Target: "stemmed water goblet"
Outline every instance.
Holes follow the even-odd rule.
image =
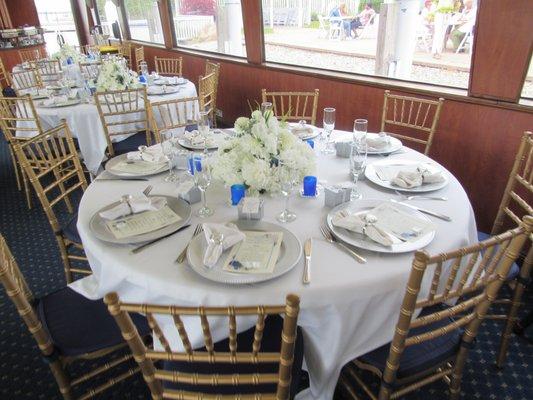
[[[351,145],[350,160],[350,170],[352,177],[354,186],[353,187],[350,196],[350,200],[360,199],[362,196],[358,190],[357,185],[360,176],[364,171],[366,166],[367,156],[367,146],[366,141],[363,137],[363,139],[354,141]]]
[[[203,140],[204,148],[204,153],[208,153],[208,146],[207,142],[208,142],[210,132],[209,121],[209,113],[205,111],[201,111],[199,114],[198,127],[198,131],[200,135],[200,136]]]
[[[276,169],[277,178],[279,182],[280,187],[280,191],[282,195],[285,199],[285,203],[284,210],[276,217],[279,222],[285,223],[294,221],[296,218],[296,214],[289,209],[289,200],[298,179],[297,172],[290,163],[280,161]]]
[[[169,130],[163,133],[164,140],[161,144],[163,154],[166,156],[168,164],[169,172],[168,176],[163,180],[166,182],[174,182],[177,180],[177,176],[174,172],[174,163],[175,149],[174,144],[172,140],[173,138],[173,134],[171,130]]]
[[[365,119],[355,119],[353,129],[353,141],[355,142],[363,140],[366,142],[367,131],[368,127],[368,121]]]
[[[333,130],[335,126],[335,112],[336,112],[335,108],[328,107],[324,108],[323,115],[323,134],[325,137],[325,143],[324,147],[322,151],[323,154],[331,154],[335,153],[330,137]]]
[[[210,163],[209,156],[204,154],[197,154],[193,156],[191,166],[191,170],[194,180],[195,185],[197,186],[201,193],[202,203],[202,207],[198,210],[197,215],[202,218],[208,217],[214,214],[214,210],[207,206],[206,191],[211,183],[211,168]]]

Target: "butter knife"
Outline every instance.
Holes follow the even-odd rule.
[[[309,284],[311,279],[310,271],[311,263],[312,240],[311,238],[310,238],[308,239],[307,239],[304,245],[305,262],[304,266],[303,281],[304,284]]]
[[[148,247],[162,240],[179,232],[189,227],[191,225],[189,224],[188,224],[181,227],[175,231],[163,236],[159,238],[145,243],[135,248],[130,251],[131,254],[136,254],[142,251]]]
[[[442,219],[446,221],[452,221],[451,217],[450,217],[446,215],[429,210],[401,202],[400,202],[396,200],[392,199],[389,201],[396,203],[401,204],[410,208],[429,215]]]

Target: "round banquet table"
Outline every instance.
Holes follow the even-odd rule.
[[[331,399],[342,366],[351,360],[391,341],[414,254],[380,254],[363,250],[357,251],[369,261],[365,264],[359,264],[343,251],[322,239],[319,229],[329,210],[324,204],[324,193],[313,199],[305,199],[295,194],[291,199],[291,208],[299,215],[295,221],[284,226],[295,234],[302,244],[309,237],[313,238],[311,281],[309,285],[302,284],[303,257],[291,271],[281,277],[261,283],[235,286],[220,284],[207,280],[196,273],[185,263],[180,265],[173,262],[190,239],[196,224],[203,221],[194,215],[200,203],[193,205],[193,215],[190,227],[134,255],[130,254],[131,246],[109,244],[95,238],[89,229],[89,221],[98,210],[126,194],[139,194],[149,184],[154,186],[152,194],[176,195],[176,184],[166,183],[162,174],[145,181],[95,181],[88,188],[81,201],[77,226],[94,275],[72,283],[70,287],[91,299],[98,299],[115,290],[124,301],[189,306],[205,305],[210,306],[233,305],[283,304],[286,294],[295,293],[301,297],[301,309],[298,323],[303,331],[305,347],[305,366],[310,376],[310,388],[299,394],[297,398]],[[443,167],[443,172],[449,176],[449,185],[433,193],[448,197],[448,201],[414,200],[409,203],[450,215],[452,223],[430,217],[436,227],[436,237],[425,249],[433,254],[474,243],[477,239],[475,219],[468,197],[458,180]],[[334,155],[323,155],[316,150],[318,157],[318,178],[329,183],[343,182],[349,179],[349,161]],[[227,205],[229,189],[214,183],[207,191],[208,203],[216,209],[214,215],[206,220],[212,222],[226,222],[237,219],[237,208]],[[363,180],[358,184],[364,198],[399,199],[393,192]],[[266,197],[264,221],[277,223],[275,217],[283,208],[282,198]],[[419,152],[404,148],[403,152],[390,155],[389,159],[427,161],[431,160]],[[172,347],[179,348],[179,336],[169,320],[159,322]],[[213,339],[220,340],[228,335],[227,325],[214,323],[212,327]],[[189,334],[194,346],[203,346],[199,323]],[[239,328],[241,332],[254,324],[246,320]],[[381,160],[384,156],[369,156],[369,163]],[[349,133],[336,131],[333,135],[338,137]]]
[[[93,103],[81,103],[76,105],[64,107],[55,107],[51,108],[39,107],[41,100],[35,100],[36,110],[44,130],[50,129],[59,125],[62,119],[65,119],[73,135],[78,141],[80,151],[87,169],[92,173],[96,175],[102,163],[105,159],[105,152],[107,147],[107,143],[105,134],[96,105]],[[163,95],[148,95],[148,101],[155,102],[183,98],[197,97],[197,91],[193,82],[188,81],[184,84],[179,86],[180,90],[175,93],[171,93]],[[195,113],[199,107],[193,107],[191,103],[187,103],[187,108],[186,112],[187,118],[191,120],[196,119]],[[23,136],[28,132],[20,131],[16,136]]]

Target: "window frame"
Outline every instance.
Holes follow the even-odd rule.
[[[138,42],[144,44],[152,45],[157,47],[161,46],[166,47],[165,42],[166,33],[163,24],[163,20],[161,16],[161,12],[162,8],[161,6],[162,0],[154,0],[157,4],[159,20],[161,28],[162,39],[162,43],[147,41],[140,39],[133,38],[131,34],[130,24],[128,18],[128,12],[126,8],[124,0],[119,0],[119,5],[120,13],[119,18],[121,23],[121,27],[123,31],[126,40]]]

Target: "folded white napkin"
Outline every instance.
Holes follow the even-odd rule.
[[[366,140],[367,145],[369,150],[374,150],[376,151],[383,150],[389,147],[390,143],[390,138],[386,133],[382,132],[378,133],[380,134],[374,135],[368,134]]]
[[[404,188],[411,188],[418,187],[424,184],[439,183],[444,181],[444,177],[441,171],[433,169],[430,169],[422,165],[417,167],[416,171],[399,171],[396,177],[392,179],[391,184]]]
[[[314,132],[312,127],[306,124],[295,124],[290,126],[290,130],[293,134],[298,136],[301,137],[305,137],[310,135]]]
[[[391,235],[376,226],[377,219],[369,214],[360,214],[354,215],[345,213],[342,211],[333,216],[332,221],[333,225],[358,233],[365,235],[372,240],[385,246],[391,246],[394,242]]]
[[[69,100],[67,96],[63,95],[59,96],[56,96],[53,98],[43,100],[43,105],[48,106],[52,106],[54,105],[66,103]]]
[[[245,239],[245,234],[238,229],[236,225],[232,224],[225,224],[227,225],[212,223],[203,223],[203,229],[208,245],[204,255],[203,261],[205,266],[211,268],[215,265],[223,252],[238,243]]]
[[[163,153],[162,149],[161,144],[157,144],[149,147],[143,151],[142,156],[140,151],[129,152],[127,155],[127,160],[137,161],[141,160],[152,163],[160,163],[168,161],[166,157]]]
[[[129,196],[127,202],[125,198],[117,205],[105,211],[99,213],[100,217],[107,220],[114,220],[120,217],[126,216],[126,215],[139,213],[145,211],[157,211],[163,208],[166,204],[166,199],[163,197],[148,197],[144,195],[137,196]]]

